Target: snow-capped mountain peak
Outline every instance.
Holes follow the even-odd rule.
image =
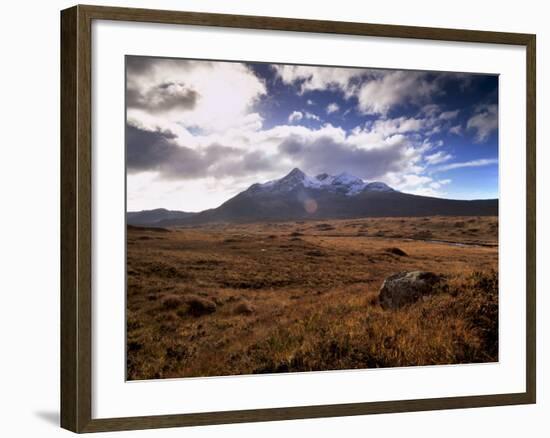
[[[372,182],[367,184],[366,185],[365,189],[372,191],[379,191],[383,192],[394,191],[394,189],[393,189],[386,184],[382,182]]]
[[[294,168],[284,177],[279,181],[286,180],[301,180],[305,179],[307,175],[302,171],[298,168]]]
[[[361,179],[357,177],[346,172],[343,172],[335,176],[333,180],[333,184],[343,184],[341,185],[354,184],[363,183],[365,182]]]
[[[310,189],[323,190],[342,193],[348,196],[356,195],[364,191],[383,191],[388,192],[394,190],[382,182],[365,182],[360,178],[345,172],[343,172],[335,176],[325,173],[312,177],[306,174],[298,168],[295,168],[282,178],[261,184],[255,184],[249,188],[253,191],[282,192],[289,192],[296,189]]]

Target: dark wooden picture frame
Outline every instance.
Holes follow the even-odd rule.
[[[61,426],[75,432],[90,432],[282,420],[491,406],[536,403],[536,341],[535,228],[536,206],[535,201],[536,161],[535,150],[536,128],[535,122],[536,100],[536,36],[529,34],[509,33],[295,19],[104,7],[79,5],[61,12]],[[499,44],[524,46],[526,50],[526,122],[527,167],[526,306],[526,391],[521,393],[374,402],[170,415],[92,419],[92,294],[91,290],[92,202],[91,110],[92,106],[91,81],[91,26],[93,20],[109,20],[304,32]]]

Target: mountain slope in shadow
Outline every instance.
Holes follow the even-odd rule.
[[[276,221],[318,219],[345,219],[367,217],[429,216],[439,215],[448,216],[489,216],[498,215],[498,199],[478,200],[454,200],[408,194],[397,191],[381,182],[367,182],[346,173],[334,176],[323,174],[311,178],[297,168],[283,178],[265,183],[253,185],[216,208],[197,213],[177,212],[159,209],[153,215],[147,212],[128,213],[128,223],[136,225],[159,226],[175,226],[219,222],[235,222],[240,223],[264,221]]]

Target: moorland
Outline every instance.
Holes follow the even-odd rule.
[[[129,380],[328,370],[490,362],[498,360],[498,218],[494,216],[429,216],[247,223],[243,224],[207,224],[169,228],[127,226],[127,376]],[[430,271],[444,278],[444,287],[419,301],[397,309],[387,309],[380,305],[379,291],[386,277],[401,271]]]

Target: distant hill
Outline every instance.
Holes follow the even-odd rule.
[[[196,213],[169,210],[161,208],[156,209],[139,211],[135,212],[128,212],[126,216],[127,224],[137,226],[160,226],[158,225],[161,221],[170,220],[179,220],[188,218],[194,215]]]
[[[162,209],[127,214],[138,214],[140,223],[135,223],[135,217],[128,219],[128,224],[166,227],[167,226],[189,225],[213,222],[240,222],[275,221],[317,219],[337,219],[367,217],[426,216],[440,215],[447,216],[485,216],[498,215],[498,199],[480,200],[455,200],[413,195],[397,191],[381,182],[366,182],[361,179],[346,173],[334,176],[326,174],[322,174],[312,177],[295,168],[287,175],[280,179],[261,184],[254,184],[216,208],[197,213],[173,212],[165,211],[149,215],[147,213],[163,211]],[[154,222],[147,222],[150,216]]]

